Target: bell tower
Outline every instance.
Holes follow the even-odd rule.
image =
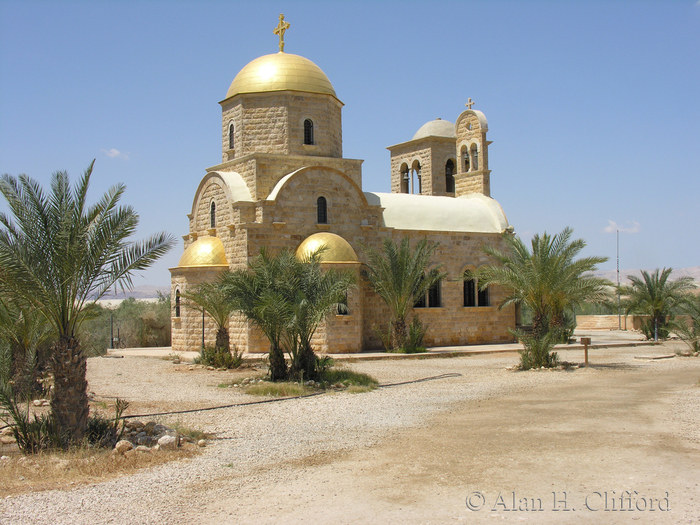
[[[455,193],[457,197],[474,193],[480,193],[490,198],[490,171],[488,165],[488,146],[492,143],[485,138],[488,130],[487,119],[481,111],[471,109],[474,104],[470,97],[466,105],[468,109],[462,112],[455,123],[456,143],[456,152],[458,164],[455,176]]]

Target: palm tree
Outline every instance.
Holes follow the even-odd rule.
[[[431,287],[444,278],[446,274],[440,271],[440,265],[428,270],[430,260],[438,245],[424,240],[419,241],[412,249],[409,239],[405,237],[397,244],[389,238],[384,239],[382,253],[369,246],[363,246],[369,260],[366,277],[372,288],[385,302],[389,308],[393,318],[391,326],[392,349],[397,350],[404,347],[407,341],[406,319],[416,303]]]
[[[500,308],[513,304],[527,306],[533,312],[533,335],[536,339],[544,336],[549,330],[550,324],[559,327],[562,323],[564,311],[585,301],[602,301],[607,297],[610,284],[607,280],[586,275],[596,269],[597,264],[607,261],[607,257],[588,257],[579,259],[575,258],[585,246],[585,241],[581,239],[570,241],[573,230],[568,227],[552,237],[545,232],[541,237],[538,233],[531,240],[531,252],[520,238],[509,234],[503,235],[509,250],[501,251],[491,246],[485,246],[483,251],[496,259],[496,264],[485,266],[473,273],[478,278],[480,287],[499,285],[510,291],[509,295],[500,303]]]
[[[640,278],[633,275],[627,275],[631,285],[621,286],[620,292],[624,297],[623,305],[627,314],[631,313],[649,316],[649,321],[642,328],[648,339],[664,338],[668,335],[667,324],[667,318],[672,318],[676,310],[687,301],[689,291],[695,288],[693,279],[688,276],[670,281],[669,278],[672,272],[672,268],[663,268],[660,272],[658,268],[652,273],[642,270]]]
[[[0,286],[9,294],[30,305],[43,315],[53,327],[57,341],[52,345],[50,363],[54,378],[54,390],[51,400],[52,413],[68,443],[81,442],[85,434],[89,409],[87,396],[86,359],[76,335],[78,327],[88,314],[86,307],[101,297],[114,285],[132,286],[132,272],[147,268],[174,245],[173,237],[162,232],[138,243],[126,240],[136,231],[138,216],[131,206],[117,206],[125,188],[121,183],[112,187],[93,205],[87,205],[87,193],[94,164],[94,159],[73,189],[66,172],[55,172],[52,177],[50,194],[46,194],[37,181],[21,174],[18,179],[4,174],[0,180],[0,188],[12,215],[0,214]]]
[[[200,312],[204,312],[211,317],[217,326],[217,330],[215,346],[217,352],[230,352],[230,339],[228,329],[229,319],[234,310],[233,304],[229,301],[223,285],[222,278],[214,282],[208,282],[202,283],[196,287],[193,291],[184,293],[183,296],[187,302]]]
[[[316,357],[311,346],[311,340],[318,326],[345,297],[354,280],[350,273],[333,270],[324,271],[320,264],[321,249],[301,261],[291,252],[286,250],[275,256],[271,256],[264,250],[253,260],[248,269],[235,271],[224,275],[222,279],[225,292],[234,309],[240,311],[264,332],[270,342],[270,374],[273,381],[286,379],[288,373],[284,355],[285,348],[290,356],[290,372],[293,377],[311,379],[315,377]]]
[[[332,269],[324,270],[320,263],[322,253],[326,247],[322,247],[301,260],[294,256],[290,260],[288,266],[288,276],[284,281],[287,285],[284,294],[291,307],[292,316],[287,331],[287,347],[290,354],[290,370],[293,377],[312,379],[316,378],[316,356],[311,346],[311,340],[320,323],[338,309],[347,296],[348,291],[355,283],[355,277],[349,272]]]
[[[269,359],[271,380],[278,381],[287,379],[287,370],[282,343],[283,336],[293,314],[281,291],[284,286],[285,266],[289,259],[270,256],[265,249],[245,268],[226,273],[222,277],[223,290],[235,311],[240,311],[264,333],[270,343]]]
[[[682,306],[680,312],[686,319],[678,319],[669,323],[681,339],[684,342],[689,346],[691,351],[696,353],[700,351],[700,295],[689,295],[688,300]]]

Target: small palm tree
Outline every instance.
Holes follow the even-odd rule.
[[[533,336],[538,339],[548,333],[550,325],[560,327],[566,310],[585,301],[601,301],[608,297],[608,289],[612,284],[605,280],[588,275],[601,263],[607,261],[607,257],[588,257],[579,259],[575,258],[585,246],[585,241],[581,239],[570,241],[573,230],[568,227],[556,235],[551,236],[545,232],[541,237],[538,233],[531,239],[531,252],[520,238],[509,234],[504,234],[509,250],[501,251],[486,245],[483,250],[498,262],[481,268],[475,273],[481,287],[500,285],[510,292],[500,305],[501,308],[513,304],[527,306],[533,312]]]
[[[193,307],[199,311],[204,312],[215,322],[217,329],[215,348],[218,352],[230,352],[230,338],[228,330],[228,326],[230,317],[234,311],[233,304],[228,298],[224,288],[222,279],[212,282],[207,282],[199,284],[194,290],[183,294],[184,299]]]
[[[174,245],[171,235],[160,233],[140,242],[127,241],[137,228],[138,216],[131,206],[117,206],[125,188],[122,184],[114,186],[93,205],[87,204],[87,194],[94,160],[73,189],[66,172],[54,172],[51,182],[51,192],[47,195],[38,183],[25,175],[15,178],[5,174],[0,180],[0,189],[8,204],[12,216],[0,213],[0,282],[3,292],[29,305],[42,314],[52,326],[57,340],[52,346],[50,363],[54,378],[54,390],[51,400],[51,409],[59,430],[72,443],[80,442],[85,435],[89,410],[87,394],[86,359],[76,334],[79,326],[88,314],[87,306],[104,295],[113,285],[130,286],[132,273],[149,267]]]
[[[355,277],[349,272],[332,269],[324,270],[320,263],[321,255],[325,248],[321,248],[300,261],[295,255],[289,262],[288,267],[287,287],[284,294],[290,304],[292,315],[287,331],[287,347],[290,354],[290,371],[294,378],[316,379],[316,356],[311,346],[311,340],[320,323],[338,309],[347,296],[348,291],[355,283]],[[289,257],[284,254],[280,257]]]
[[[284,279],[288,258],[270,256],[265,249],[245,268],[226,273],[222,277],[222,286],[225,294],[235,311],[240,311],[264,333],[270,343],[269,359],[271,380],[278,381],[287,379],[287,366],[285,361],[282,340],[293,314],[281,290],[285,286]]]
[[[311,340],[318,326],[338,305],[345,297],[355,280],[350,273],[333,270],[324,271],[320,264],[321,249],[302,261],[287,249],[276,256],[271,256],[263,249],[247,269],[235,271],[224,275],[222,279],[224,290],[234,309],[240,311],[264,332],[270,342],[270,374],[273,381],[286,379],[289,371],[294,378],[313,379],[316,375],[316,357],[311,346]],[[284,356],[285,349],[290,354],[290,368],[288,372]]]
[[[682,306],[688,299],[688,292],[695,287],[693,279],[688,276],[673,280],[669,280],[673,268],[663,268],[660,272],[658,268],[652,273],[642,270],[641,278],[633,275],[627,276],[630,281],[629,285],[621,286],[620,292],[624,297],[622,304],[627,314],[633,313],[649,316],[649,321],[643,325],[643,329],[648,339],[666,338],[668,334],[667,324],[669,318],[672,319],[678,308]]]
[[[676,332],[683,342],[687,344],[692,352],[700,352],[700,295],[690,295],[687,300],[682,306],[680,312],[687,319],[678,319],[669,323],[671,328]]]
[[[392,315],[391,333],[392,348],[396,350],[405,347],[408,337],[406,322],[407,317],[420,298],[424,296],[431,287],[445,277],[445,273],[440,271],[440,266],[428,269],[431,258],[438,245],[421,239],[415,247],[411,247],[409,239],[405,237],[398,244],[388,238],[384,239],[382,253],[369,246],[362,246],[369,260],[365,275],[373,290],[385,301]]]

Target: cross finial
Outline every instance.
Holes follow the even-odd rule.
[[[470,98],[469,98],[467,103],[464,105],[470,109],[472,108],[472,106],[476,103]]]
[[[284,34],[286,30],[290,27],[289,23],[284,21],[284,15],[280,13],[279,18],[279,22],[278,26],[274,29],[273,33],[279,36],[279,48],[280,52],[284,52]]]

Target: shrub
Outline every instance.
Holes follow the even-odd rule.
[[[212,366],[216,368],[220,368],[229,369],[238,368],[242,365],[243,361],[242,353],[239,352],[235,346],[234,346],[232,351],[222,349],[218,349],[214,347],[205,347],[200,352],[200,356],[194,359],[195,364],[202,364],[208,366]]]
[[[519,331],[513,331],[514,335],[523,343],[524,349],[519,351],[521,358],[520,366],[521,370],[528,370],[532,368],[539,368],[543,367],[550,368],[556,366],[558,362],[558,357],[556,352],[551,352],[556,342],[558,334],[554,332],[550,332],[543,336],[537,337],[532,336]]]

